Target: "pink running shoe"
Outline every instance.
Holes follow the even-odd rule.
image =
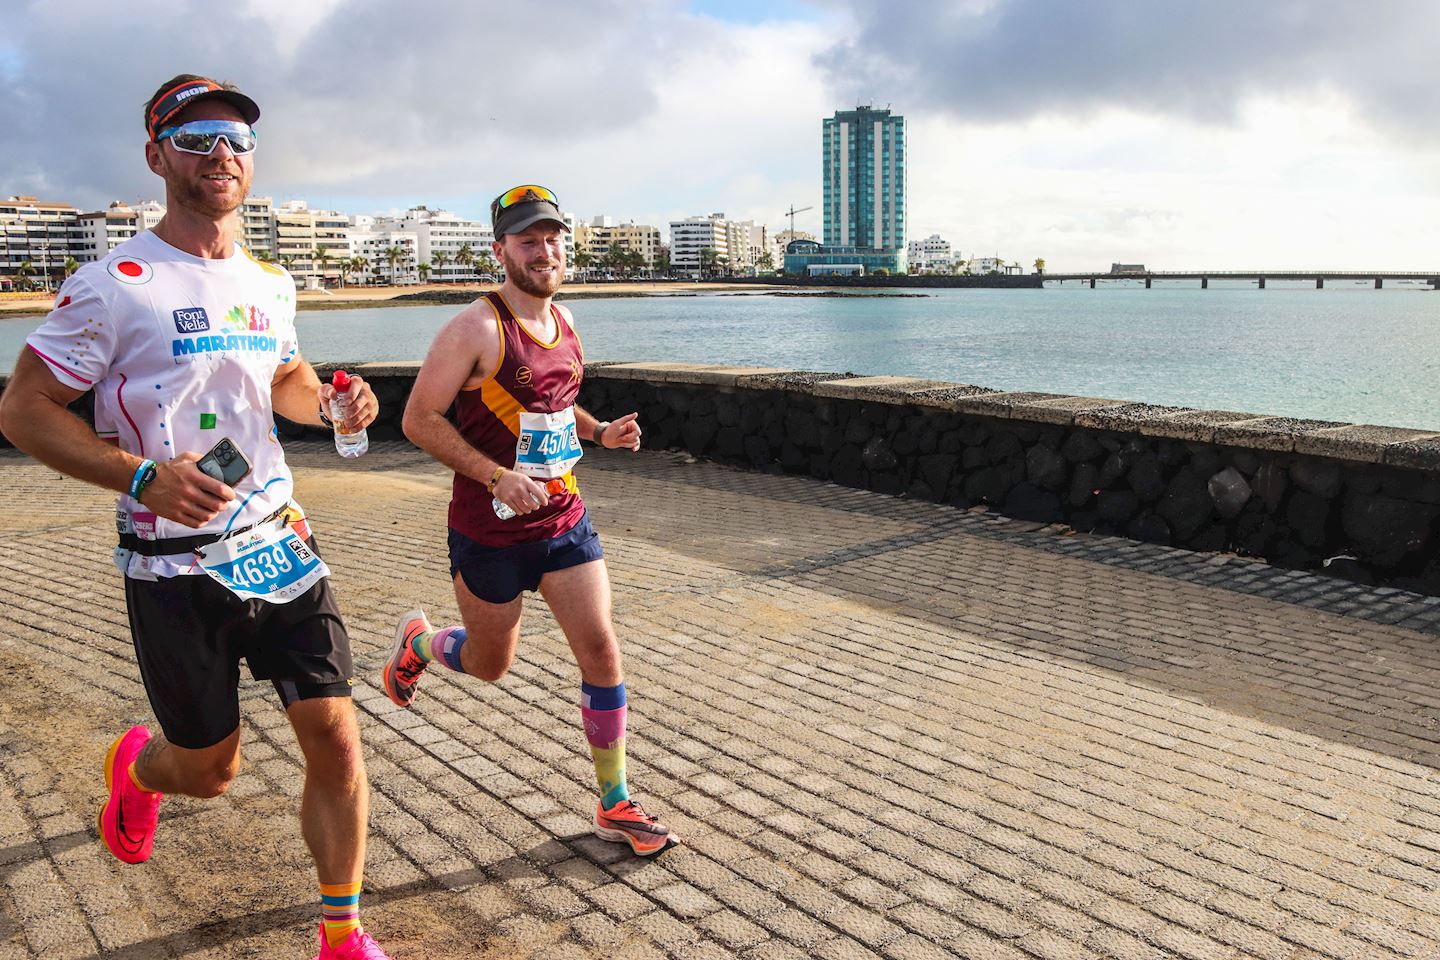
[[[637,856],[650,856],[664,849],[670,842],[678,842],[667,827],[655,817],[645,812],[639,804],[627,799],[621,801],[608,811],[598,804],[594,818],[595,834],[606,841],[628,843]]]
[[[99,815],[99,831],[102,841],[110,852],[123,863],[138,864],[150,858],[158,819],[158,810],[163,794],[145,792],[137,788],[129,773],[132,762],[152,736],[146,726],[136,725],[112,743],[107,754],[104,770],[109,796]]]
[[[319,934],[320,950],[315,960],[392,960],[363,928],[357,928],[337,947],[329,947],[322,923]]]

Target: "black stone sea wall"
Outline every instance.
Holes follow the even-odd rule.
[[[598,363],[587,366],[580,402],[603,419],[637,410],[648,447],[674,449],[746,469],[805,475],[847,486],[963,507],[986,507],[1012,517],[1202,551],[1253,556],[1284,566],[1440,596],[1440,432],[1149,405],[1116,400],[1021,392],[909,378],[669,363]],[[402,439],[399,422],[418,364],[357,364],[346,367],[371,381],[383,411],[369,433],[375,440]],[[281,422],[285,437],[303,436],[309,429]],[[323,376],[336,365],[319,365]]]

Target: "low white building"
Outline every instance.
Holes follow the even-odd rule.
[[[933,234],[923,240],[911,240],[907,245],[907,256],[910,270],[917,272],[949,272],[955,266],[955,258],[950,243],[937,234]]]

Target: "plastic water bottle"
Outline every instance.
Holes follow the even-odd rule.
[[[494,498],[492,502],[492,507],[497,517],[501,520],[507,520],[517,516],[516,511],[500,499]],[[560,478],[552,478],[545,483],[545,491],[551,496],[565,492],[566,488],[564,480]]]
[[[368,434],[364,428],[351,433],[345,425],[348,412],[345,394],[351,383],[351,379],[345,370],[336,370],[332,378],[332,385],[338,395],[329,403],[330,415],[333,425],[335,447],[340,456],[346,458],[356,458],[364,454],[368,449]]]

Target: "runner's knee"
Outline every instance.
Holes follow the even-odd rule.
[[[197,798],[206,799],[216,798],[227,792],[239,770],[240,759],[238,755],[206,762],[187,771],[188,775],[187,793]]]

